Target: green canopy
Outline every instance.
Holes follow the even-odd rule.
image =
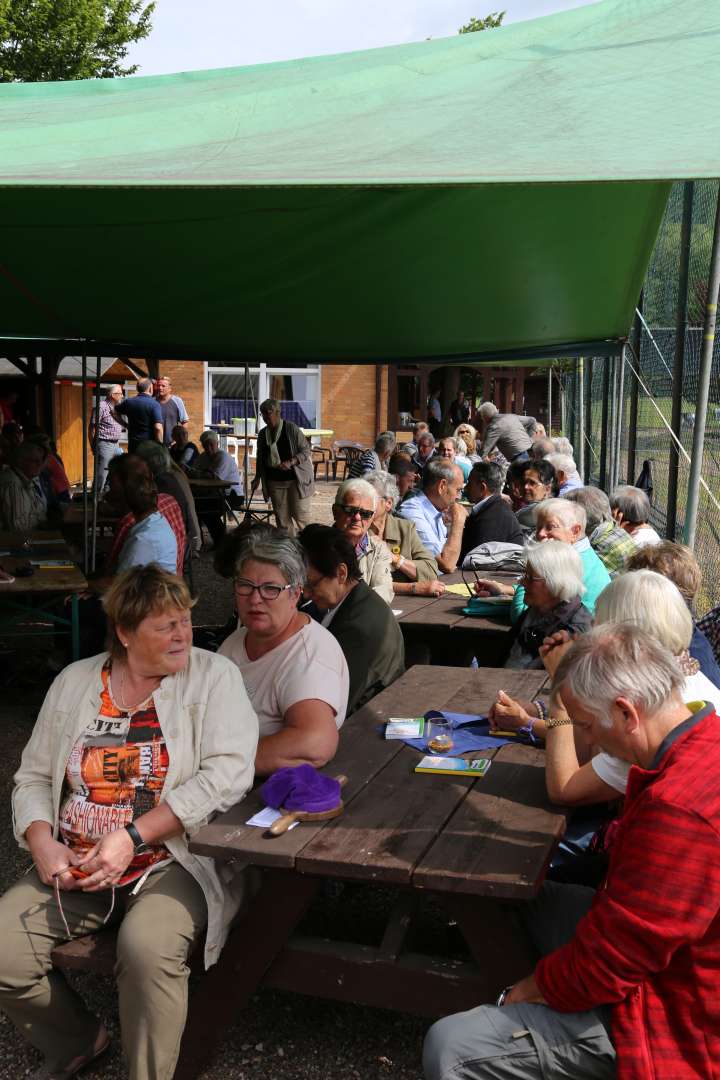
[[[544,356],[616,340],[626,333],[673,178],[720,176],[719,5],[703,0],[605,0],[594,5],[501,29],[412,45],[245,68],[115,80],[1,86],[0,95],[0,335],[40,348],[40,339],[89,339],[93,347],[169,356],[300,362],[468,359],[536,349]]]

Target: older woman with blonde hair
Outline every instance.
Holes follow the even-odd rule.
[[[414,523],[410,520],[394,516],[393,512],[399,501],[399,492],[395,477],[382,471],[367,473],[363,479],[374,488],[379,497],[374,517],[370,526],[371,534],[384,541],[390,553],[392,564],[393,590],[395,594],[412,594],[438,596],[444,593],[445,587],[438,579],[439,573],[437,562],[422,544]]]
[[[103,600],[111,631],[110,651],[70,665],[59,675],[48,692],[15,777],[13,817],[16,840],[31,854],[34,867],[0,899],[0,1008],[44,1056],[49,1077],[71,1077],[106,1051],[109,1041],[105,1028],[52,965],[51,952],[59,942],[101,930],[106,923],[119,924],[116,968],[122,1039],[132,1080],[155,1080],[173,1075],[187,1011],[188,950],[205,928],[205,966],[216,963],[242,896],[242,879],[222,880],[213,860],[189,853],[188,838],[214,814],[241,800],[252,783],[258,723],[237,668],[225,659],[192,647],[191,596],[182,580],[152,565],[130,569],[115,580]]]
[[[394,595],[392,573],[393,566],[389,550],[383,542],[369,531],[372,522],[381,502],[381,498],[375,488],[364,479],[348,479],[338,487],[332,509],[335,527],[343,532],[353,544],[363,581],[390,605]]]
[[[480,460],[477,450],[477,442],[478,434],[476,429],[468,423],[462,423],[456,427],[453,433],[454,438],[463,444],[465,454],[467,458],[471,463],[475,463]]]

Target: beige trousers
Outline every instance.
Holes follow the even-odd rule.
[[[312,521],[311,497],[301,498],[297,484],[292,481],[286,483],[271,481],[267,484],[278,527],[287,529],[292,537]]]
[[[207,923],[207,907],[200,885],[181,867],[176,862],[151,874],[135,897],[129,895],[133,884],[116,891],[115,911],[109,925],[119,925],[116,968],[122,1041],[132,1080],[170,1080],[174,1072],[187,1014],[188,952],[193,941]],[[74,1057],[90,1050],[100,1025],[62,975],[52,967],[50,956],[53,947],[67,939],[53,890],[41,883],[34,869],[0,898],[0,1006],[28,1041],[44,1054],[50,1072],[61,1071]],[[101,930],[111,902],[110,890],[92,894],[74,890],[61,892],[63,910],[73,938]]]

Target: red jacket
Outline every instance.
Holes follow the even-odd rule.
[[[709,1080],[720,1077],[720,718],[706,705],[677,735],[654,771],[631,768],[624,813],[612,844],[608,875],[588,914],[580,921],[573,941],[541,960],[536,969],[537,985],[550,1006],[562,1012],[583,1011],[604,1004],[612,1004],[612,1035],[617,1054],[617,1080]]]

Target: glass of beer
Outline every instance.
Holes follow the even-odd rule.
[[[428,750],[433,753],[437,754],[448,753],[454,746],[453,731],[450,721],[444,718],[432,719],[431,725],[430,738],[428,742]]]

